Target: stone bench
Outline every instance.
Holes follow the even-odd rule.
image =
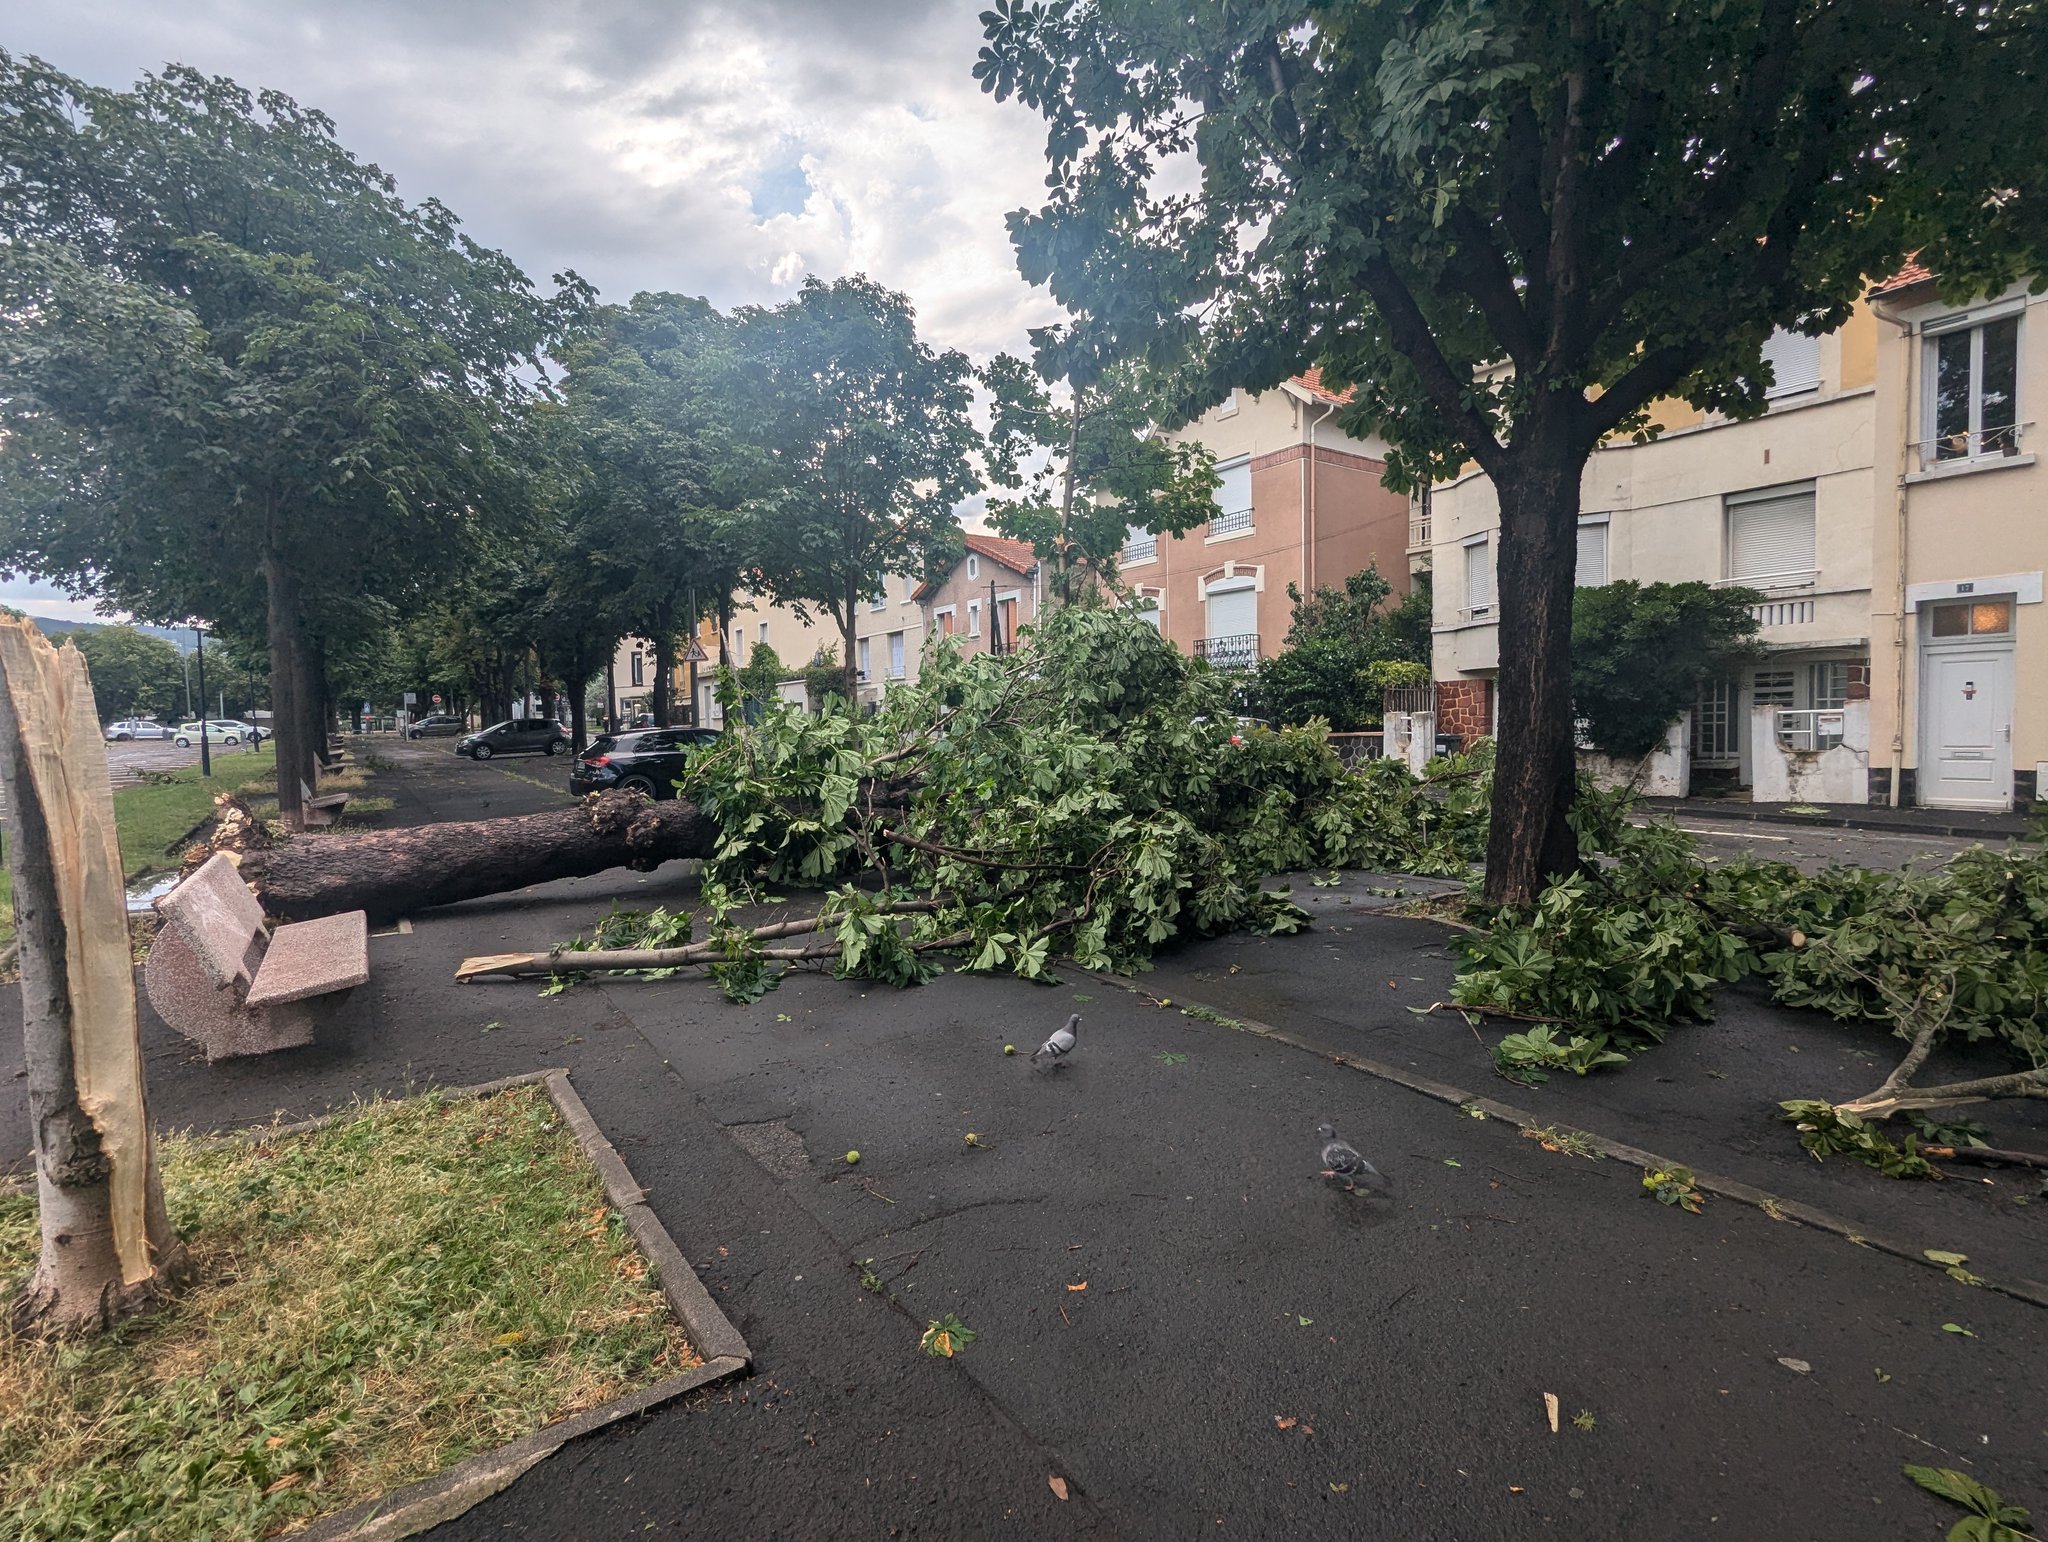
[[[304,822],[309,828],[324,828],[336,822],[345,811],[351,795],[345,792],[316,795],[311,787],[301,781],[301,805]]]
[[[337,995],[368,981],[367,916],[357,911],[266,930],[262,908],[227,856],[218,852],[156,904],[162,923],[149,953],[144,980],[151,1005],[170,1026],[203,1046],[209,1061],[306,1045],[314,1041],[315,999]]]

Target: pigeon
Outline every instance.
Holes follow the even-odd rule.
[[[1077,1031],[1081,1022],[1080,1014],[1072,1014],[1063,1027],[1055,1031],[1035,1053],[1032,1058],[1034,1066],[1042,1069],[1058,1067],[1075,1050],[1077,1043]]]
[[[1390,1187],[1385,1177],[1351,1145],[1339,1137],[1333,1125],[1326,1123],[1317,1126],[1316,1134],[1321,1143],[1322,1177],[1339,1180],[1347,1191],[1355,1193],[1365,1189],[1385,1190]]]

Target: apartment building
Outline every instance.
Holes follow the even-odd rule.
[[[2048,394],[2048,297],[2027,295],[2025,284],[1959,306],[1942,303],[1927,270],[1912,264],[1873,297],[1882,322],[1877,363],[1878,419],[1885,442],[1883,495],[1875,512],[1870,784],[1873,799],[1932,806],[1962,809],[2006,809],[2048,794],[2048,607],[2043,606],[2043,572],[2048,569],[2048,470],[2037,463],[2042,433],[2032,415]]]
[[[964,535],[965,551],[947,572],[924,582],[916,591],[929,637],[950,638],[966,653],[1011,651],[1017,645],[1019,628],[1036,620],[1042,596],[1041,567],[1030,544],[1002,536],[971,532]]]
[[[887,575],[870,598],[863,603],[856,618],[856,658],[861,706],[876,705],[891,684],[916,681],[928,625],[924,608],[918,598],[919,580],[903,575]]]
[[[1120,578],[1134,593],[1142,612],[1178,646],[1225,669],[1249,668],[1279,650],[1293,618],[1287,586],[1340,585],[1346,577],[1374,563],[1400,599],[1411,584],[1409,499],[1381,486],[1387,446],[1376,438],[1360,439],[1339,432],[1329,421],[1346,399],[1326,388],[1314,369],[1259,395],[1237,392],[1170,437],[1204,444],[1217,459],[1219,517],[1184,536],[1154,536],[1134,527],[1121,557]]]
[[[1776,380],[1765,416],[1739,423],[1670,402],[1659,405],[1660,439],[1604,446],[1589,461],[1581,488],[1579,583],[1704,581],[1757,589],[1764,659],[1702,690],[1682,730],[1693,778],[1750,788],[1759,800],[1852,803],[1894,798],[1902,802],[1961,808],[2007,808],[2031,795],[2048,769],[2048,718],[2037,687],[2030,713],[2018,682],[2048,677],[2048,616],[2039,609],[2048,551],[2048,484],[2027,451],[2023,406],[2048,391],[2048,364],[2025,333],[2029,298],[2020,290],[1965,307],[1942,306],[1925,271],[1912,269],[1874,291],[1836,333],[1816,339],[1780,332],[1766,344]],[[1490,733],[1496,710],[1498,504],[1489,480],[1475,470],[1432,490],[1433,650],[1439,732]]]
[[[629,636],[619,640],[606,676],[611,720],[621,724],[635,720],[651,711],[656,677],[656,657],[653,643],[645,638]],[[717,658],[717,631],[714,623],[707,618],[698,624],[695,641],[705,661],[691,661],[689,639],[680,640],[676,649],[672,698],[679,711],[687,711],[691,701],[692,676],[708,679]]]

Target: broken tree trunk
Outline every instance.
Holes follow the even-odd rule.
[[[11,1308],[18,1329],[49,1334],[102,1328],[163,1294],[184,1271],[184,1250],[168,1223],[148,1123],[125,898],[103,742],[84,658],[73,648],[55,649],[27,621],[0,621],[0,778],[10,811],[9,850],[21,971],[25,1057],[41,1231],[39,1264]]]
[[[688,800],[653,803],[634,793],[614,789],[546,813],[353,835],[303,837],[241,856],[240,871],[270,913],[293,921],[360,909],[379,920],[558,879],[587,876],[621,866],[649,872],[666,861],[711,855],[719,838],[716,824]]]

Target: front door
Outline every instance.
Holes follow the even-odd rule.
[[[2014,681],[2012,646],[2007,645],[1928,650],[1924,658],[1922,707],[1923,732],[1918,801],[1928,806],[1966,808],[2008,808],[2012,797],[2011,737]]]

